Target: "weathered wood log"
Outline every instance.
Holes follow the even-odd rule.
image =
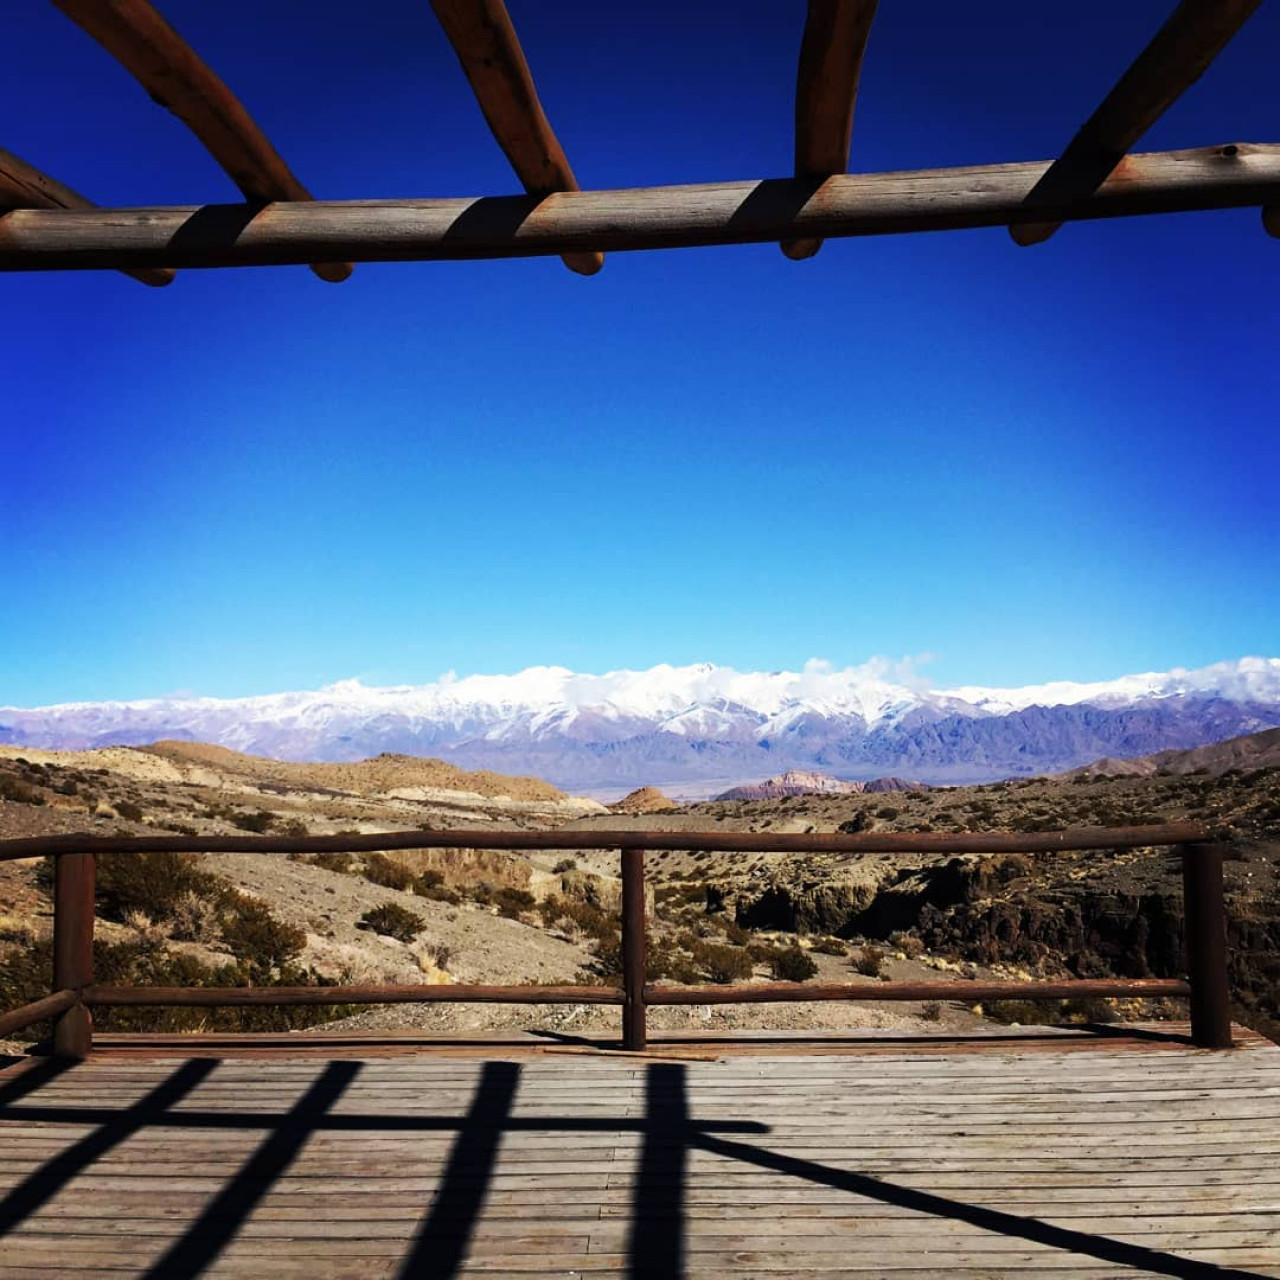
[[[970,1003],[1001,999],[1026,1000],[1057,1000],[1077,998],[1153,998],[1190,996],[1192,988],[1186,981],[1175,979],[1111,979],[1036,982],[951,981],[947,982],[901,982],[842,984],[778,983],[743,985],[711,985],[687,987],[648,986],[644,997],[649,1005],[682,1005],[833,1001],[956,1001]]]
[[[292,837],[263,835],[200,836],[166,835],[126,836],[60,835],[0,840],[0,861],[90,851],[101,853],[180,852],[330,853],[439,848],[558,850],[626,848],[680,851],[827,853],[995,853],[1127,849],[1200,842],[1209,839],[1208,829],[1197,821],[1122,828],[1081,828],[1047,832],[941,833],[894,832],[781,834],[777,833],[605,830],[522,831],[473,829],[386,832],[372,834]]]
[[[1028,208],[1051,207],[1088,196],[1104,182],[1148,129],[1206,69],[1254,11],[1262,0],[1183,0],[1025,200]],[[1022,246],[1048,240],[1061,222],[1047,219],[1010,226],[1011,237]]]
[[[1280,204],[1280,146],[1240,145],[1133,156],[1094,194],[1047,209],[1025,207],[1026,196],[1048,167],[1043,162],[831,177],[815,191],[810,183],[787,179],[613,191],[564,192],[539,200],[528,197],[426,200],[278,203],[259,209],[238,205],[79,211],[16,210],[0,218],[0,270],[98,269],[282,265],[336,257],[365,261],[461,260],[556,255],[587,250],[633,250],[950,230],[1051,218],[1062,221]]]
[[[55,5],[115,57],[157,103],[167,108],[191,130],[249,201],[263,204],[276,201],[309,201],[311,197],[231,90],[173,29],[148,0],[52,0]],[[351,274],[350,262],[314,262],[310,264],[317,277],[339,283]]]
[[[83,998],[88,1006],[162,1006],[187,1007],[288,1006],[344,1004],[423,1003],[609,1004],[620,1005],[623,1001],[622,989],[602,986],[549,986],[451,985],[288,987],[131,987],[96,985],[85,988]]]
[[[0,208],[55,208],[68,209],[97,207],[92,201],[10,152],[0,149]],[[137,271],[128,271],[124,273],[145,284],[157,287],[171,283],[176,273],[172,270],[163,268]]]
[[[566,156],[543,110],[528,64],[503,0],[432,0],[432,7],[457,56],[489,127],[528,194],[539,197],[580,188]],[[591,275],[602,269],[603,254],[592,251],[562,255],[566,265],[579,274]]]
[[[58,991],[69,989],[78,992],[93,981],[93,958],[95,915],[95,854],[84,851],[62,855],[56,861],[54,888],[53,990]],[[54,1054],[61,1058],[80,1059],[87,1057],[92,1045],[92,1017],[84,1004],[79,1000],[59,1016],[54,1026]]]
[[[1201,1047],[1219,1049],[1232,1047],[1226,925],[1223,878],[1223,849],[1217,843],[1186,844],[1182,849],[1185,951],[1191,990],[1192,1039]]]
[[[79,992],[65,989],[0,1015],[0,1037],[4,1037],[14,1032],[50,1018],[55,1018],[80,1002]]]
[[[863,59],[878,0],[809,0],[799,59],[795,103],[795,177],[818,182],[847,170],[854,110]],[[781,247],[787,256],[797,261],[815,255],[821,246],[821,238],[783,240]]]
[[[647,950],[644,851],[633,846],[621,849],[621,927],[624,1001],[623,1006],[623,1048],[636,1052],[646,1047],[645,983]]]

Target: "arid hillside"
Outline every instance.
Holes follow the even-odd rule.
[[[1265,1028],[1276,1015],[1280,954],[1280,768],[1180,773],[1176,766],[1122,777],[1103,773],[905,792],[825,794],[678,806],[653,793],[610,811],[532,780],[465,774],[441,762],[393,755],[350,765],[289,765],[192,744],[161,743],[150,748],[64,753],[4,751],[0,756],[0,837],[72,831],[222,833],[248,830],[319,834],[451,827],[804,831],[1046,830],[1085,825],[1138,825],[1186,817],[1206,822],[1226,844],[1234,987],[1242,1016]],[[1176,863],[1164,849],[1138,852],[996,857],[651,854],[647,861],[652,903],[650,976],[667,982],[954,977],[957,1000],[926,1006],[821,1004],[654,1010],[654,1025],[810,1027],[970,1025],[978,1018],[1025,1021],[1117,1016],[1110,1005],[976,1007],[962,996],[966,977],[1169,976],[1180,971],[1181,891]],[[145,983],[550,982],[616,979],[619,962],[616,851],[522,854],[445,848],[360,856],[174,855],[99,859],[99,967],[116,981]],[[116,1026],[281,1025],[349,1015],[351,1027],[612,1029],[617,1012],[609,1009],[405,1005],[286,1013],[112,1011]],[[0,864],[0,1008],[48,989],[49,868],[34,862]],[[1119,1009],[1154,1017],[1180,1009]]]

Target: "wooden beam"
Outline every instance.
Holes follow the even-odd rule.
[[[799,60],[795,101],[795,177],[818,182],[847,171],[854,109],[863,59],[878,0],[809,0]],[[815,255],[821,246],[821,238],[783,240],[781,247],[787,256],[797,261]]]
[[[1029,208],[1050,208],[1085,198],[1098,189],[1155,121],[1198,79],[1262,0],[1182,0],[1178,7],[1025,199]],[[1034,221],[1024,220],[1010,227],[1011,237],[1022,246],[1046,241],[1060,226],[1060,221],[1046,218]]]
[[[15,210],[0,218],[0,270],[127,269],[282,265],[337,258],[371,261],[463,260],[556,255],[587,250],[631,250],[774,242],[788,238],[880,235],[1008,225],[1021,219],[1043,220],[1044,212],[1026,208],[1025,197],[1048,167],[1044,162],[832,177],[819,190],[793,179],[559,194],[542,200],[524,197],[467,199],[282,203],[258,210],[239,205],[73,211]],[[1055,221],[1117,217],[1280,204],[1280,146],[1240,145],[1134,156],[1093,195],[1052,207]]]
[[[686,851],[825,853],[1004,853],[1130,849],[1208,841],[1209,828],[1195,821],[1122,828],[1081,828],[1044,832],[928,833],[905,832],[835,833],[773,833],[575,829],[528,831],[478,829],[426,830],[328,836],[214,835],[99,836],[74,834],[0,840],[0,861],[84,853],[121,854],[148,852],[243,852],[267,854],[361,852],[438,848],[529,850],[622,849]]]
[[[86,209],[96,207],[93,202],[8,151],[0,149],[0,208],[35,208]],[[124,272],[144,284],[157,287],[169,285],[177,274],[170,268]]]
[[[250,202],[256,204],[308,201],[311,197],[231,90],[146,0],[52,0],[55,5],[115,57],[158,104],[167,108],[191,130]],[[351,274],[350,262],[312,262],[311,269],[323,280],[339,283]]]
[[[776,983],[679,987],[647,986],[644,997],[649,1006],[836,1001],[954,1001],[969,1003],[1001,999],[1028,1000],[1056,1000],[1080,998],[1174,998],[1191,996],[1192,988],[1186,981],[1175,979],[1110,979],[1039,982],[991,982],[977,981],[856,983],[850,984]]]
[[[528,194],[539,197],[581,189],[543,109],[527,62],[503,0],[432,0],[432,7],[461,64],[492,133]],[[567,267],[581,275],[594,275],[603,266],[603,253],[591,251],[561,255]]]
[[[85,1005],[103,1007],[140,1006],[184,1007],[279,1006],[306,1006],[340,1004],[435,1003],[481,1002],[487,1003],[551,1004],[578,1003],[621,1005],[624,997],[621,989],[603,986],[512,986],[472,985],[370,986],[147,987],[96,985],[83,989]]]
[[[17,1031],[39,1022],[56,1017],[80,1003],[80,993],[70,989],[65,989],[0,1015],[0,1038],[7,1037]]]

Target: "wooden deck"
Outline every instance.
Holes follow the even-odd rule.
[[[532,1041],[424,1047],[410,1038],[277,1037],[255,1051],[236,1038],[100,1037],[93,1060],[64,1070],[26,1060],[0,1074],[0,1277],[69,1274],[352,1277],[623,1273],[656,1277],[782,1274],[1280,1276],[1280,1049],[1243,1031],[1233,1052],[1195,1050],[1168,1029],[1124,1028],[1106,1035],[1012,1030],[960,1041],[825,1037],[800,1044],[773,1036],[665,1039],[647,1057],[600,1055]]]

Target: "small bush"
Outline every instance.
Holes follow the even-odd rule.
[[[817,940],[813,945],[812,950],[821,954],[837,956],[846,956],[848,949],[846,943],[837,937],[824,937]]]
[[[405,942],[411,941],[426,925],[426,921],[416,913],[391,902],[366,911],[361,917],[361,924],[375,932]]]
[[[444,876],[442,872],[436,869],[426,869],[419,874],[414,882],[413,891],[424,896],[430,896],[426,891],[430,889],[439,888],[444,882]]]
[[[119,817],[127,821],[136,822],[141,822],[145,813],[139,804],[124,798],[112,800],[112,806]]]
[[[306,942],[305,931],[276,918],[266,905],[234,890],[229,890],[220,926],[224,944],[252,972],[263,973],[282,968],[300,954]]]
[[[507,918],[516,919],[524,912],[532,909],[536,901],[533,894],[526,891],[513,888],[502,888],[495,891],[494,896],[494,901],[498,908],[501,915]]]
[[[818,971],[816,963],[797,945],[779,951],[772,960],[772,973],[775,979],[782,981],[802,982],[814,976]]]
[[[901,812],[897,807],[887,806],[876,811],[876,817],[887,821],[891,821],[897,819]]]
[[[363,872],[364,878],[377,885],[402,891],[411,890],[416,877],[408,866],[381,853],[373,853],[365,856]]]
[[[941,1020],[942,1007],[941,1003],[937,1001],[930,1001],[922,1005],[920,1011],[920,1016],[924,1021],[933,1022],[937,1022]]]
[[[697,940],[690,949],[694,966],[710,981],[716,983],[730,983],[737,979],[749,978],[752,974],[752,960],[747,951],[743,948]]]
[[[266,833],[274,824],[277,816],[269,811],[259,810],[252,813],[234,813],[230,815],[229,820],[231,824],[239,829],[258,834]]]
[[[880,977],[884,956],[880,949],[870,944],[866,944],[861,949],[854,962],[854,966],[857,972],[867,977],[876,978]]]
[[[918,959],[925,951],[924,943],[916,935],[902,931],[890,935],[889,941],[896,949],[900,951],[910,960]]]
[[[350,852],[322,852],[310,856],[311,865],[333,872],[347,874],[353,872],[355,859]]]
[[[139,912],[154,920],[172,918],[179,901],[189,894],[220,901],[228,886],[221,878],[200,868],[194,855],[162,852],[144,852],[134,854],[102,853],[97,856],[96,891],[100,914],[105,918],[123,922],[128,913]]]
[[[562,874],[577,869],[578,864],[575,858],[566,858],[557,862],[553,868],[553,874]]]
[[[46,805],[46,797],[43,792],[9,773],[0,773],[0,798],[17,803],[21,803],[37,806]]]

